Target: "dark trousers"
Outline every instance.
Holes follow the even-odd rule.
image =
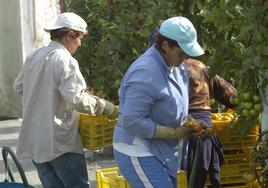
[[[194,188],[204,188],[206,183],[207,177],[209,174],[211,184],[213,188],[220,188],[220,167],[222,164],[224,159],[222,149],[222,145],[218,136],[214,135],[209,138],[204,139],[200,140],[200,152],[198,164],[195,181]],[[208,127],[213,127],[212,122],[210,115],[210,111],[206,110],[193,110],[189,113],[200,123]],[[190,139],[189,142],[187,161],[186,170],[187,168],[188,181],[189,181],[194,158],[196,149],[196,139]]]
[[[198,175],[197,179],[199,180],[195,181],[194,187],[197,188],[204,188],[206,184],[207,177],[207,173],[208,175],[209,174],[212,188],[220,188],[220,186],[219,173],[213,172],[211,171],[208,173],[208,171],[204,169],[198,169],[197,173]]]
[[[219,188],[220,186],[220,165],[222,164],[223,160],[221,151],[217,151],[219,146],[214,146],[215,139],[217,139],[216,135],[211,138],[201,140],[199,145],[200,149],[200,153],[199,160],[197,168],[195,181],[194,186],[196,188],[204,188],[206,183],[207,177],[209,174],[211,184],[213,188]],[[194,158],[196,149],[196,139],[191,139],[189,142],[189,149],[187,167],[187,175],[188,181],[189,181]]]

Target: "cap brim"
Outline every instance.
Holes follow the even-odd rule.
[[[204,51],[197,41],[195,41],[191,43],[181,43],[179,44],[178,42],[179,45],[186,54],[192,57],[195,57],[200,56],[204,54]]]
[[[56,25],[55,25],[53,26],[52,26],[44,28],[44,30],[47,32],[51,32],[49,31],[54,30],[59,29],[64,27]]]

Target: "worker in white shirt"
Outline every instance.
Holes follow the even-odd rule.
[[[79,112],[91,114],[106,114],[109,116],[117,116],[117,108],[112,103],[93,95],[86,90],[86,83],[80,71],[77,60],[72,57],[76,50],[81,44],[81,40],[87,33],[87,24],[81,17],[73,13],[69,12],[60,14],[55,23],[51,26],[44,29],[50,33],[52,42],[49,45],[36,50],[27,59],[22,68],[14,83],[14,90],[22,96],[23,106],[23,116],[22,127],[19,136],[17,151],[17,155],[19,159],[32,159],[37,169],[42,184],[44,188],[86,188],[90,187],[87,171],[85,158],[83,154],[83,150],[78,130]]]

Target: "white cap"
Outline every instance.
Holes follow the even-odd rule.
[[[88,32],[87,31],[86,28],[87,28],[87,24],[81,17],[74,13],[70,12],[64,12],[66,13],[59,14],[59,15],[55,23],[52,25],[45,28],[45,31],[49,32],[49,31],[58,29],[63,28],[67,28],[72,29],[76,31],[80,31],[84,33]]]

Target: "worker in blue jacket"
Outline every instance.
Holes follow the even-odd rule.
[[[182,64],[189,56],[196,57],[205,53],[198,43],[196,31],[191,22],[186,17],[173,17],[164,21],[161,25],[159,31],[156,35],[156,43],[151,47],[132,64],[124,76],[119,89],[119,113],[118,124],[115,129],[113,142],[114,154],[117,163],[122,174],[133,188],[153,187],[156,188],[176,188],[176,177],[178,168],[179,152],[178,140],[184,138],[189,138],[193,136],[195,129],[182,126],[187,120],[188,112],[188,77],[185,68]]]

